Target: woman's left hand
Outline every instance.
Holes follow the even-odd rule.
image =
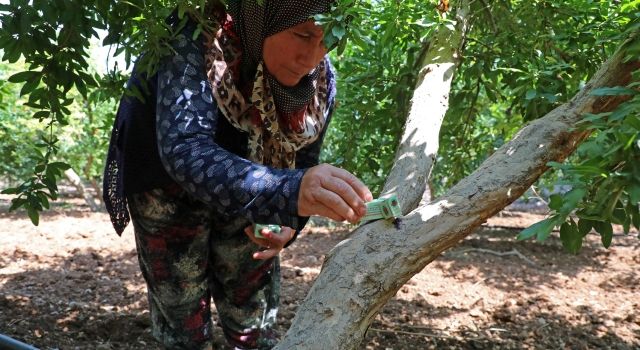
[[[295,230],[288,227],[282,226],[280,233],[275,233],[265,228],[262,229],[261,233],[264,238],[257,238],[254,234],[254,226],[250,226],[245,229],[245,233],[249,238],[252,241],[262,247],[266,248],[266,250],[259,251],[253,254],[253,258],[259,260],[265,260],[273,257],[279,254],[279,253],[284,247],[295,235]]]

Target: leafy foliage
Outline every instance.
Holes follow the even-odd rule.
[[[592,132],[591,137],[581,144],[571,162],[565,164],[553,163],[548,164],[561,175],[558,183],[572,188],[569,192],[555,194],[550,197],[549,207],[553,211],[549,218],[525,230],[519,236],[520,240],[536,236],[538,240],[544,240],[555,227],[560,227],[560,237],[564,246],[568,251],[576,253],[580,250],[584,238],[593,228],[601,237],[602,244],[606,247],[611,246],[613,235],[613,224],[621,225],[625,234],[629,233],[632,226],[640,231],[640,93],[637,88],[640,84],[640,69],[632,74],[632,82],[625,86],[620,86],[601,88],[592,93],[596,96],[611,96],[628,98],[614,111],[605,113],[585,115],[581,127]],[[631,36],[623,47],[626,61],[635,60],[640,56],[640,43],[638,35],[640,12],[635,12],[635,20],[629,21],[626,30],[621,31],[618,37]],[[628,8],[632,5],[628,4],[623,9]]]
[[[0,64],[0,81],[2,81],[0,88],[0,130],[0,139],[3,141],[0,144],[0,172],[5,175],[5,181],[14,182],[29,175],[35,167],[35,162],[32,158],[24,156],[31,153],[30,148],[32,147],[29,143],[25,143],[25,140],[36,140],[38,135],[35,130],[38,130],[40,126],[36,121],[29,120],[30,114],[28,108],[23,106],[18,102],[19,90],[15,85],[5,81],[8,76],[9,68],[6,64]]]
[[[519,237],[523,239],[535,236],[540,240],[544,240],[556,226],[560,226],[560,236],[564,246],[568,250],[575,253],[581,248],[584,237],[593,229],[601,236],[602,243],[606,248],[611,245],[613,234],[612,224],[622,225],[624,232],[628,234],[632,226],[640,231],[640,211],[638,206],[640,202],[640,94],[635,88],[640,84],[637,80],[625,87],[600,88],[593,93],[598,96],[632,96],[629,100],[623,103],[613,112],[585,116],[582,127],[593,132],[592,137],[580,145],[574,162],[565,164],[551,163],[550,165],[561,173],[560,183],[571,186],[572,190],[563,194],[555,194],[551,196],[549,206],[553,213],[549,218],[523,231]],[[640,71],[636,71],[636,79],[640,76]]]
[[[413,1],[386,1],[362,1],[359,21],[350,24],[349,41],[342,56],[335,53],[334,62],[338,72],[338,106],[325,143],[323,159],[349,170],[358,176],[376,193],[380,190],[387,173],[392,165],[396,148],[407,113],[418,70],[418,63],[424,52],[425,42],[439,20],[438,14],[429,7]]]
[[[54,128],[50,125],[44,131],[40,122],[32,118],[32,108],[24,105],[26,98],[20,95],[20,85],[13,83],[6,83],[2,88],[2,96],[5,103],[0,111],[0,136],[3,140],[0,146],[0,171],[5,181],[15,185],[2,192],[17,195],[10,209],[25,208],[34,223],[39,221],[38,211],[49,208],[49,201],[57,198],[57,181],[62,177],[62,172],[71,167],[78,170],[84,179],[92,183],[95,188],[99,188],[107,145],[114,114],[114,100],[106,97],[112,94],[93,91],[86,100],[73,88],[68,95],[75,101],[69,106],[70,114],[67,119],[67,125]],[[22,68],[20,64],[0,65],[0,78]],[[53,145],[46,144],[50,140],[55,141]]]
[[[573,96],[604,61],[610,56],[621,41],[621,35],[629,21],[630,10],[623,10],[624,6],[611,6],[609,2],[591,1],[576,1],[554,2],[538,0],[485,3],[476,1],[474,24],[464,51],[465,57],[456,77],[449,109],[441,131],[441,144],[437,166],[434,170],[433,182],[436,192],[440,193],[477,168],[481,162],[514,135],[525,122],[541,117]]]
[[[17,194],[10,209],[25,207],[35,225],[38,221],[38,212],[48,207],[48,200],[57,198],[57,183],[62,171],[70,166],[66,163],[53,161],[59,157],[59,143],[57,128],[68,124],[75,95],[70,92],[77,91],[86,104],[106,101],[120,95],[123,89],[122,75],[116,71],[99,78],[91,74],[88,59],[91,40],[99,37],[97,30],[110,30],[103,44],[117,43],[115,53],[123,53],[128,66],[133,58],[145,52],[141,59],[151,71],[162,56],[169,52],[169,47],[166,43],[173,34],[164,20],[176,7],[183,18],[186,11],[197,17],[199,5],[203,12],[205,1],[160,1],[151,3],[141,0],[110,2],[91,0],[61,0],[57,1],[39,0],[16,0],[6,4],[0,4],[0,47],[3,51],[2,60],[15,63],[22,59],[28,69],[16,73],[8,78],[9,83],[22,84],[20,95],[29,97],[24,104],[32,114],[32,118],[44,123],[43,131],[27,158],[36,166],[19,186],[7,189],[2,193]]]
[[[12,207],[24,207],[37,223],[37,213],[57,196],[56,180],[68,164],[83,171],[87,178],[98,179],[108,131],[113,117],[114,99],[121,95],[126,77],[118,68],[101,76],[92,72],[88,49],[100,30],[109,31],[102,44],[114,46],[113,53],[124,55],[126,68],[135,57],[149,74],[154,71],[160,58],[171,52],[168,42],[184,22],[186,13],[199,21],[199,32],[210,27],[207,8],[220,2],[201,0],[139,0],[117,1],[73,0],[13,0],[8,4],[0,4],[0,45],[3,61],[23,66],[5,82],[0,83],[2,148],[4,156],[3,173],[22,183],[4,192],[17,194]],[[450,105],[441,133],[440,148],[432,183],[438,194],[472,171],[528,121],[540,117],[573,96],[628,34],[639,29],[639,1],[627,0],[616,2],[572,0],[562,2],[513,0],[492,2],[472,1],[472,26],[467,38],[462,63],[456,74]],[[326,140],[323,159],[354,172],[377,193],[393,162],[395,151],[408,109],[418,70],[434,29],[454,24],[436,10],[439,1],[337,0],[330,14],[314,17],[325,29],[325,45],[338,48],[332,52],[339,75],[339,105]],[[603,95],[627,94],[633,97],[612,114],[586,116],[584,126],[594,132],[568,164],[551,164],[555,170],[540,183],[545,186],[560,178],[560,183],[571,186],[571,191],[550,197],[551,217],[523,232],[520,237],[546,238],[559,225],[561,238],[570,252],[579,250],[583,236],[593,228],[600,233],[606,246],[611,243],[611,223],[638,227],[638,114],[638,84],[597,91]],[[175,9],[179,23],[175,27],[164,21]],[[638,57],[637,40],[627,48],[630,58]],[[63,136],[60,128],[68,124],[73,137]],[[131,90],[126,93],[139,96],[141,91]],[[79,150],[91,150],[89,158]],[[26,149],[23,140],[33,140]]]
[[[620,43],[628,33],[638,28],[638,3],[627,1],[616,7],[607,2],[579,1],[556,3],[545,1],[517,1],[488,3],[474,2],[473,29],[468,33],[463,62],[458,71],[448,113],[441,131],[440,150],[432,182],[438,194],[474,170],[490,155],[515,134],[525,122],[541,117],[573,96]],[[350,108],[338,111],[325,157],[357,174],[375,191],[379,189],[391,166],[400,129],[407,110],[408,96],[414,83],[417,46],[401,46],[405,40],[422,44],[438,21],[435,11],[428,9],[416,18],[409,2],[399,4],[379,2],[366,15],[373,23],[364,21],[359,27],[369,45],[362,47],[356,42],[347,45],[344,56],[337,58],[339,72],[348,72],[341,79],[341,101]],[[583,176],[566,178],[565,174],[580,173],[580,165],[554,165],[558,172],[552,172],[540,181],[542,186],[550,186],[560,176],[558,184],[572,186],[570,193],[552,195],[550,218],[524,231],[520,238],[535,236],[543,241],[557,225],[563,242],[568,251],[578,252],[584,236],[593,228],[602,235],[605,246],[611,245],[612,223],[622,224],[627,233],[637,211],[637,198],[627,196],[634,192],[640,175],[631,168],[637,153],[634,147],[636,136],[628,124],[635,124],[638,111],[630,102],[623,105],[609,118],[589,127],[596,132],[572,159],[579,164],[599,164],[593,174],[602,177],[598,180]],[[637,85],[599,90],[600,95],[628,94],[637,90]],[[580,219],[577,223],[571,218],[577,208]],[[421,23],[424,28],[412,28],[410,23]],[[390,39],[400,34],[402,40]],[[629,57],[639,57],[630,50]],[[396,5],[401,11],[392,11]]]

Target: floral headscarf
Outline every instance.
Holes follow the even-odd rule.
[[[328,85],[327,78],[328,61],[324,60],[295,86],[285,87],[267,72],[262,57],[262,49],[265,38],[308,20],[312,15],[329,11],[330,1],[300,1],[264,0],[261,6],[254,0],[242,1],[228,1],[228,17],[223,21],[218,31],[207,40],[206,51],[207,72],[220,110],[233,126],[249,133],[249,160],[279,168],[294,168],[296,151],[316,140],[326,124]]]

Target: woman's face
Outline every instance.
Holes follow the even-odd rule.
[[[316,25],[313,20],[310,20],[270,36],[265,39],[263,45],[263,59],[269,73],[280,83],[285,86],[296,86],[301,79],[312,71],[321,61],[327,52],[323,42],[323,31],[321,27]]]

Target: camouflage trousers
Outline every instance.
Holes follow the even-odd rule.
[[[205,349],[212,345],[212,323],[210,305],[212,298],[218,312],[218,321],[229,344],[239,349],[269,349],[276,344],[277,338],[272,328],[275,321],[279,301],[280,273],[278,257],[266,261],[253,259],[252,254],[260,248],[248,239],[242,230],[250,224],[245,219],[219,220],[202,203],[192,199],[178,185],[129,196],[129,206],[134,227],[139,263],[147,285],[154,336],[168,349]]]

